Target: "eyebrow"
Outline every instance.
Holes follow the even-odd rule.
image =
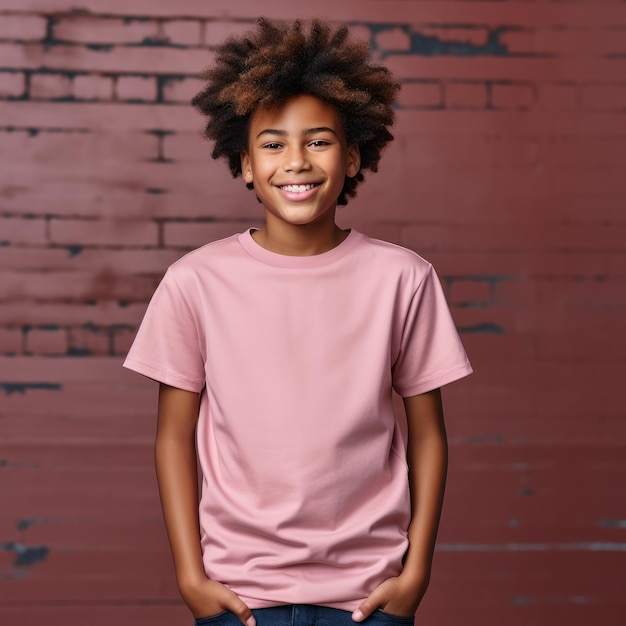
[[[329,132],[338,137],[338,133],[334,129],[327,127],[321,126],[323,127],[318,127],[307,129],[302,132],[303,136],[308,136],[322,132]],[[284,130],[274,129],[263,129],[256,137],[257,139],[263,135],[267,134],[275,136],[284,137],[288,136],[288,132]]]

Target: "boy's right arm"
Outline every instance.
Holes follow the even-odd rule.
[[[205,617],[229,610],[238,616],[246,626],[255,626],[255,621],[250,610],[237,595],[221,583],[207,579],[202,560],[198,514],[199,505],[197,463],[195,444],[195,430],[199,406],[199,394],[161,384],[159,390],[158,421],[155,451],[155,460],[163,515],[173,557],[179,591],[195,618]]]

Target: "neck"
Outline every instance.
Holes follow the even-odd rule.
[[[346,239],[348,233],[337,226],[334,222],[300,225],[286,224],[282,222],[276,223],[269,218],[263,228],[253,232],[253,238],[259,245],[275,253],[292,256],[311,256],[321,254],[334,248]]]

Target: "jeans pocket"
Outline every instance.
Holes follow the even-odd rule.
[[[391,614],[381,609],[376,609],[371,616],[376,622],[381,623],[385,623],[389,624],[391,623],[400,625],[401,624],[408,625],[413,624],[415,620],[415,616],[400,616]]]
[[[225,610],[217,614],[200,618],[194,618],[194,626],[201,626],[207,624],[214,624],[218,623],[228,615],[229,615],[231,611]]]

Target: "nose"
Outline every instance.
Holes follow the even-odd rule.
[[[303,146],[290,146],[285,152],[285,158],[283,168],[284,166],[285,171],[302,171],[308,169],[310,166],[306,151]]]

